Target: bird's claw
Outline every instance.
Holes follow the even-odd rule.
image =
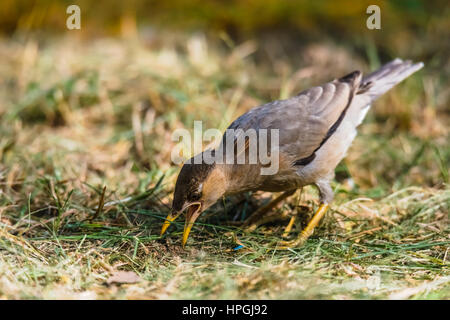
[[[280,241],[279,245],[277,247],[278,250],[287,250],[293,248],[297,248],[303,246],[307,239],[307,237],[304,237],[300,236],[299,238],[294,240],[288,241]]]
[[[244,227],[243,230],[245,233],[250,233],[254,231],[259,226],[255,224],[251,224],[251,225]]]

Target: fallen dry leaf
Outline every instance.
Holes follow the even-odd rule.
[[[124,284],[129,284],[136,283],[142,281],[142,280],[135,272],[131,271],[114,271],[107,281],[106,281],[108,285],[113,284],[111,283]]]

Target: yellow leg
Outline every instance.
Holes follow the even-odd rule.
[[[297,212],[291,217],[289,222],[287,226],[286,226],[282,235],[283,239],[284,238],[288,237],[289,233],[291,232],[292,228],[293,227],[296,220],[298,213],[298,209]],[[297,200],[296,198],[297,206],[298,206],[300,202],[300,198],[302,193],[301,192],[297,194]]]
[[[313,233],[315,228],[319,223],[325,214],[330,205],[326,204],[321,204],[316,212],[306,227],[302,231],[297,239],[293,241],[283,241],[282,244],[283,246],[279,249],[286,249],[292,247],[297,247],[302,245]]]
[[[292,216],[290,220],[283,233],[282,237],[287,237],[291,231],[296,219],[296,215],[295,215],[293,216]]]

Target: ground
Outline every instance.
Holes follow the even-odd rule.
[[[159,233],[163,220],[168,213],[178,167],[169,160],[176,142],[170,140],[174,128],[193,130],[193,120],[204,120],[204,128],[224,129],[232,120],[253,106],[276,99],[285,98],[311,86],[346,74],[357,68],[367,72],[379,66],[381,60],[372,46],[368,46],[370,61],[353,50],[328,42],[307,45],[287,59],[270,60],[270,48],[255,40],[235,44],[212,40],[200,34],[161,33],[157,36],[123,40],[106,38],[86,40],[64,37],[42,42],[25,37],[0,41],[0,190],[0,298],[125,299],[318,299],[450,299],[449,243],[449,219],[450,189],[448,184],[450,158],[447,72],[429,65],[395,88],[374,104],[345,160],[338,166],[333,187],[337,196],[320,227],[303,247],[282,251],[276,249],[288,220],[262,226],[250,234],[244,234],[232,223],[242,220],[271,197],[269,193],[245,194],[224,200],[206,212],[193,229],[186,249],[181,249],[182,219],[173,225],[161,240]],[[317,190],[308,186],[277,208],[288,215],[298,212],[300,217],[291,236],[295,237],[318,204]],[[236,238],[245,245],[235,252]]]

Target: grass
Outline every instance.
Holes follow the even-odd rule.
[[[97,299],[179,299],[312,299],[450,299],[449,244],[450,164],[448,96],[448,73],[445,68],[425,68],[387,94],[373,106],[345,160],[337,169],[334,184],[336,198],[329,212],[313,236],[303,247],[285,251],[275,250],[287,221],[264,225],[251,234],[244,234],[228,222],[243,219],[271,196],[268,192],[225,199],[206,212],[194,228],[185,251],[179,246],[184,221],[177,221],[162,240],[159,236],[161,224],[168,212],[178,167],[170,163],[170,153],[175,144],[170,138],[174,129],[184,127],[192,131],[194,120],[203,119],[204,126],[224,129],[235,118],[253,106],[290,95],[358,68],[369,71],[365,58],[351,50],[332,43],[310,44],[287,60],[255,59],[264,49],[256,39],[229,46],[199,34],[192,36],[170,32],[159,34],[151,41],[108,39],[84,41],[70,37],[53,39],[45,43],[32,39],[4,39],[0,43],[0,138],[0,298],[9,299]],[[317,191],[307,186],[277,209],[300,214],[292,236],[299,232],[317,205]],[[130,281],[118,271],[129,271],[138,276],[138,281]],[[236,237],[246,246],[243,250],[233,251]]]

